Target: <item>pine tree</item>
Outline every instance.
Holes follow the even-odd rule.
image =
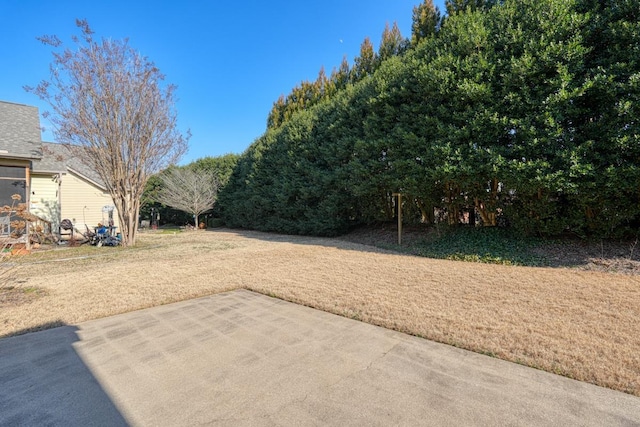
[[[426,0],[421,4],[413,8],[412,32],[411,41],[414,46],[421,40],[434,34],[439,30],[442,19],[439,9],[434,5],[432,0]]]
[[[373,45],[369,37],[366,37],[361,45],[360,54],[355,60],[354,66],[352,70],[352,81],[356,82],[362,80],[365,76],[370,75],[374,72],[376,65],[376,58],[377,56],[374,50]]]
[[[387,23],[383,32],[377,58],[378,63],[379,63],[393,56],[396,56],[402,53],[406,45],[406,41],[403,37],[398,27],[396,22],[394,22],[390,30],[388,23]]]
[[[330,78],[330,80],[338,91],[345,88],[349,82],[351,70],[346,56],[344,56],[340,65],[338,69],[333,68]]]
[[[329,85],[330,87],[330,82],[327,76],[323,65],[319,72],[316,80],[314,83],[314,90],[316,98],[314,100],[314,104],[328,96],[331,91]]]

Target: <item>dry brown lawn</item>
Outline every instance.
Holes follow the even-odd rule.
[[[436,260],[398,254],[339,240],[220,230],[165,234],[143,234],[136,248],[73,248],[32,255],[17,261],[11,285],[22,289],[26,297],[18,301],[0,297],[0,337],[7,336],[63,324],[75,324],[86,320],[239,288],[244,288],[341,315],[541,369],[640,396],[640,277],[566,269],[517,267]]]

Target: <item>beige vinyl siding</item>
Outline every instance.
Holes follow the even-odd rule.
[[[109,194],[88,181],[72,173],[67,173],[62,177],[61,194],[61,214],[62,219],[69,219],[74,223],[77,230],[84,232],[87,226],[92,230],[99,223],[107,224],[108,218],[108,214],[103,212],[103,206],[114,206],[113,202]],[[118,216],[116,211],[114,211],[114,221],[116,226],[118,226]]]
[[[58,195],[59,188],[57,175],[42,175],[33,173],[31,179],[31,185],[30,208],[31,213],[52,222],[55,231],[57,230],[60,219],[60,207]]]

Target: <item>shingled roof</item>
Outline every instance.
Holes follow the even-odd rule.
[[[0,101],[0,158],[32,160],[32,168],[34,173],[67,173],[69,170],[87,179],[104,188],[104,184],[97,173],[92,168],[82,161],[75,151],[81,149],[80,147],[70,147],[60,144],[41,141],[38,111],[37,107]]]
[[[65,173],[70,170],[76,173],[104,188],[104,184],[99,175],[95,170],[82,161],[78,155],[73,151],[81,149],[81,147],[73,147],[57,143],[42,142],[42,158],[33,162],[33,173]]]
[[[0,157],[16,159],[39,159],[42,157],[41,146],[41,134],[38,110],[37,107],[0,101]]]

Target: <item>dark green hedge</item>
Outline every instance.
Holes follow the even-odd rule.
[[[583,235],[608,237],[637,231],[640,215],[640,14],[637,1],[543,0],[508,0],[483,9],[460,11],[445,19],[437,32],[378,64],[374,72],[311,105],[305,106],[259,138],[242,156],[219,199],[221,215],[229,226],[299,234],[336,235],[353,225],[393,217],[393,191],[405,193],[406,220],[428,222],[441,218],[455,224],[462,212],[476,210],[480,221],[489,226],[501,222],[528,233],[545,235],[569,231]]]

